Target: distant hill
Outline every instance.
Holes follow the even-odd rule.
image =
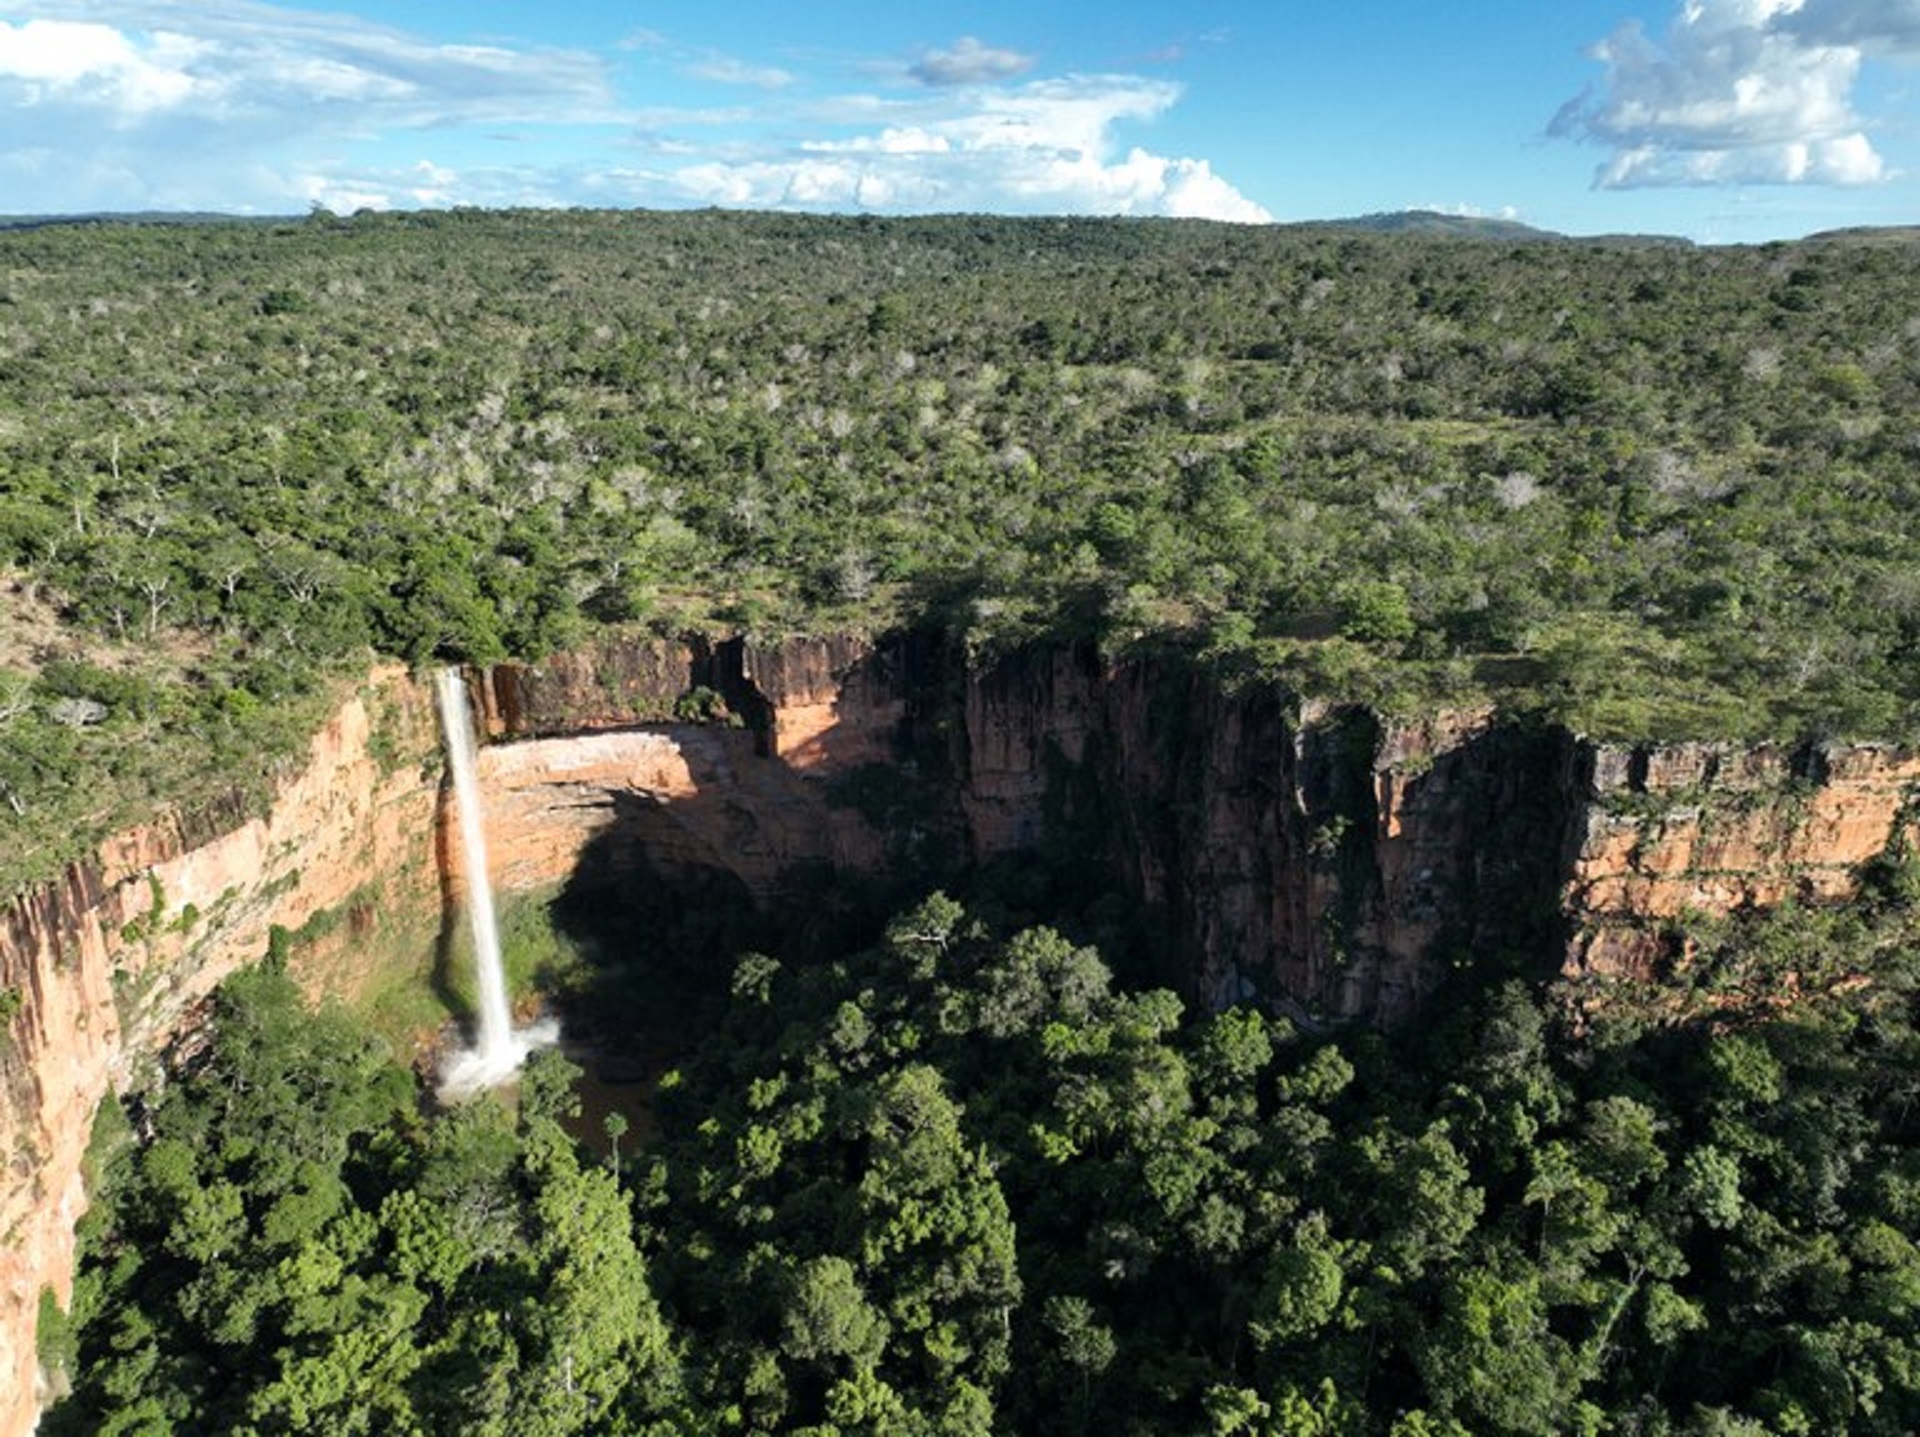
[[[1283,228],[1306,230],[1357,229],[1380,233],[1483,239],[1504,242],[1563,242],[1570,237],[1510,220],[1458,215],[1428,210],[1407,210],[1287,224]],[[70,225],[134,224],[139,225],[187,225],[284,223],[301,217],[296,215],[252,216],[207,212],[142,211],[138,212],[94,212],[42,215],[0,215],[0,230]],[[1071,218],[1099,221],[1099,216],[1075,216]]]
[[[1428,210],[1409,210],[1370,214],[1336,220],[1307,222],[1297,227],[1309,230],[1360,230],[1372,233],[1473,240],[1507,244],[1560,244],[1581,246],[1691,248],[1694,242],[1679,236],[1624,234],[1571,236],[1510,220],[1452,214]]]
[[[34,215],[0,215],[0,230],[26,230],[67,225],[106,225],[117,224],[171,226],[226,224],[249,225],[286,223],[300,217],[292,215],[257,216],[204,212],[143,211],[139,212],[104,212]]]
[[[1807,237],[1807,243],[1830,243],[1884,245],[1904,245],[1920,242],[1920,225],[1854,227],[1818,232]]]
[[[1624,233],[1573,236],[1512,220],[1453,214],[1435,210],[1411,209],[1340,218],[1286,223],[1279,228],[1301,231],[1356,230],[1374,233],[1474,240],[1511,244],[1556,244],[1614,247],[1694,248],[1695,242],[1682,236]],[[28,215],[0,215],[0,231],[53,227],[125,224],[163,226],[224,224],[233,225],[278,225],[300,220],[301,214],[243,215],[209,212],[140,211]],[[1892,245],[1920,242],[1920,225],[1846,228],[1814,233],[1799,242]]]
[[[1553,242],[1565,239],[1562,235],[1511,220],[1451,214],[1428,210],[1407,210],[1371,214],[1314,223],[1313,227],[1367,230],[1382,233],[1397,233],[1493,240],[1504,242]]]

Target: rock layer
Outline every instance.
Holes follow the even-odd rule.
[[[1845,897],[1856,890],[1863,867],[1895,845],[1920,851],[1920,755],[1909,749],[1875,744],[1742,748],[1700,743],[1663,746],[1589,746],[1582,756],[1586,781],[1577,819],[1577,845],[1563,893],[1574,928],[1566,969],[1569,975],[1648,981],[1676,948],[1675,924],[1690,914],[1717,915],[1794,900],[1819,901]]]

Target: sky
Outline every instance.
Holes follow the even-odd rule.
[[[1325,219],[1413,208],[1508,219],[1563,233],[1664,233],[1711,243],[1754,243],[1853,225],[1920,223],[1920,0],[1276,0],[1105,0],[1105,4],[722,0],[352,0],[327,8],[233,0],[0,0],[0,215],[162,210],[273,214],[448,206],[741,207],[848,213],[1000,212],[1192,216],[1253,223]]]

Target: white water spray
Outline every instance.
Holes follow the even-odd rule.
[[[558,1030],[550,1021],[517,1031],[513,1028],[486,851],[483,813],[477,778],[472,722],[465,685],[457,669],[447,668],[436,673],[435,688],[459,823],[469,922],[474,945],[478,999],[477,1029],[473,1048],[451,1054],[442,1071],[442,1096],[458,1097],[492,1087],[513,1076],[530,1050],[556,1042]]]

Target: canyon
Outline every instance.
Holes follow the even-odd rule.
[[[1202,1007],[1258,999],[1309,1023],[1409,1021],[1458,968],[1552,964],[1576,994],[1661,984],[1686,963],[1692,916],[1852,894],[1867,863],[1919,842],[1920,752],[1889,745],[1610,744],[1477,708],[1403,718],[1304,702],[1272,686],[1229,687],[1179,656],[1111,658],[1089,645],[1056,642],[986,659],[939,633],[604,640],[535,664],[503,664],[466,675],[487,743],[478,753],[494,884],[502,893],[592,899],[641,882],[798,921],[839,880],[910,885],[1030,851],[1091,866],[1165,933],[1164,977]],[[34,1330],[43,1290],[67,1301],[92,1117],[105,1095],[151,1083],[223,977],[279,945],[310,994],[357,997],[378,955],[427,979],[464,881],[449,854],[447,802],[430,692],[415,675],[385,667],[347,694],[261,812],[231,802],[157,818],[112,837],[55,882],[14,896],[0,912],[0,992],[19,995],[0,1055],[0,1435],[29,1432],[38,1406]]]

